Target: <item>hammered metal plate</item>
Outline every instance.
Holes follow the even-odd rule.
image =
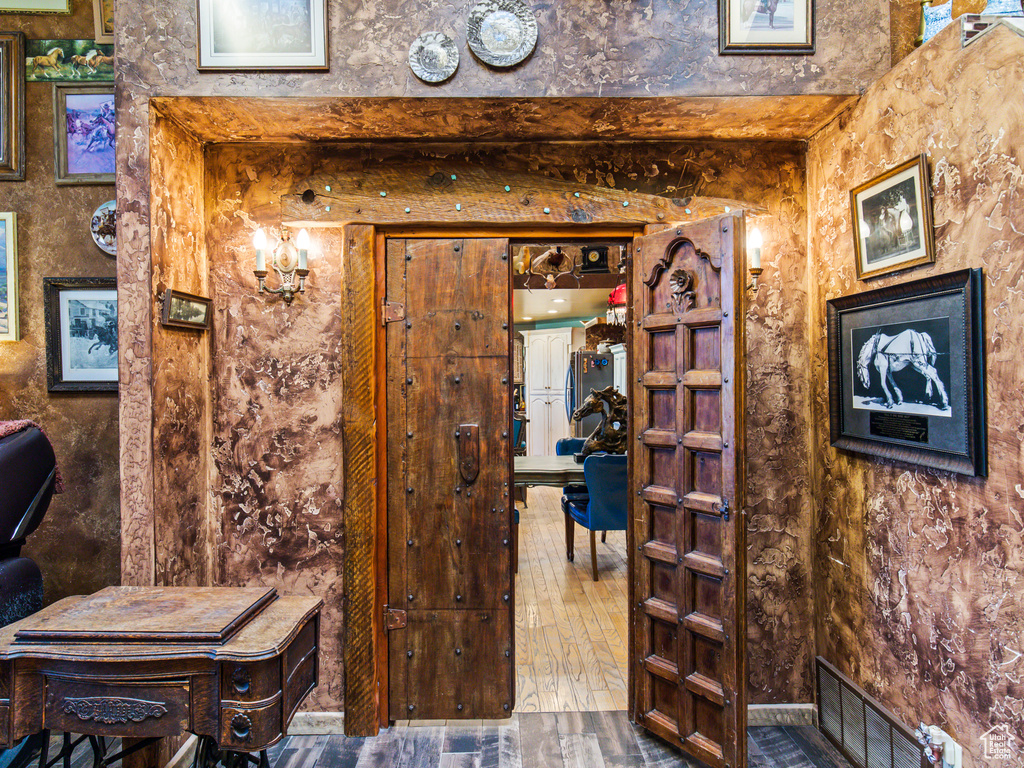
[[[440,83],[451,77],[455,72],[459,63],[459,52],[453,40],[441,32],[432,31],[421,34],[411,45],[409,51],[409,63],[412,70],[419,79],[429,83]]]
[[[534,51],[538,36],[538,26],[532,10],[518,0],[483,0],[474,6],[470,12],[467,31],[469,48],[482,62],[495,67],[511,67],[525,60]]]

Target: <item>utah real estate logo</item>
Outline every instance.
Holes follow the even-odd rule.
[[[1010,726],[1007,722],[993,727],[981,736],[984,753],[984,757],[989,760],[1010,760],[1013,753],[1013,745],[1017,738],[1010,731]]]

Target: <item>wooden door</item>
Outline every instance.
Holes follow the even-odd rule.
[[[387,332],[388,504],[388,637],[389,713],[391,720],[509,717],[514,705],[510,487],[511,473],[510,275],[506,239],[390,239],[386,248]]]
[[[637,450],[631,451],[633,537],[637,548],[633,571],[633,630],[631,654],[635,721],[715,768],[744,768],[746,764],[745,628],[744,609],[745,572],[741,458],[743,382],[742,335],[742,270],[736,266],[743,234],[743,217],[730,215],[666,230],[636,240],[632,284],[636,323],[632,406]]]

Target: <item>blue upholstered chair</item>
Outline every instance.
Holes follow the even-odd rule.
[[[565,517],[567,560],[574,561],[574,528],[577,523],[589,529],[593,580],[598,581],[595,531],[625,530],[627,523],[627,456],[623,454],[593,454],[584,460],[584,475],[590,498],[585,502],[563,495],[562,506]]]
[[[582,451],[583,446],[586,442],[586,438],[563,438],[556,441],[555,448],[556,455],[574,455]],[[575,496],[585,503],[587,494],[587,486],[584,484],[570,484],[563,487],[563,496],[567,496],[571,497]]]

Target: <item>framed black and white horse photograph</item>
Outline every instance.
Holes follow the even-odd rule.
[[[935,258],[930,187],[927,157],[923,154],[889,170],[851,190],[851,206],[856,257],[857,278],[862,280],[928,263],[933,263]]]
[[[836,447],[972,475],[986,475],[981,270],[966,270],[828,301],[828,324],[831,442]]]
[[[60,278],[44,277],[43,281],[48,390],[52,392],[117,392],[118,383],[118,343],[116,278]]]

